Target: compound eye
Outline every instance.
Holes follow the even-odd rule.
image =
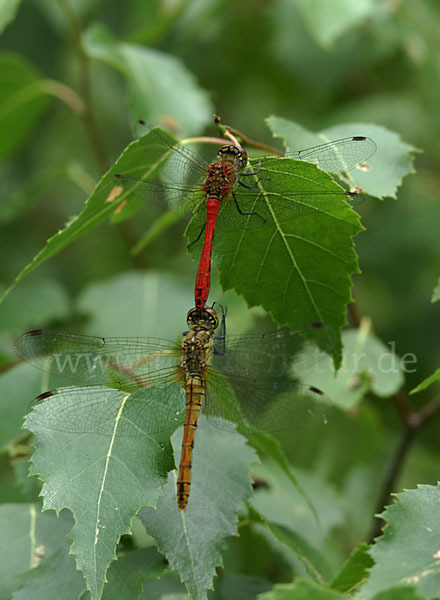
[[[236,168],[239,170],[243,169],[247,164],[247,154],[245,150],[241,148],[231,144],[229,145],[225,145],[219,148],[217,156],[220,161],[229,161],[235,163]]]
[[[204,309],[209,316],[209,320],[212,328],[215,329],[218,327],[219,323],[219,318],[217,312],[212,308],[206,308]]]
[[[219,160],[223,160],[226,158],[230,155],[230,145],[224,145],[220,147],[217,153],[217,156]]]
[[[237,157],[239,161],[239,169],[241,169],[245,168],[247,164],[248,158],[247,152],[243,149],[241,149],[239,154]]]
[[[187,321],[188,327],[192,329],[196,326],[201,326],[205,327],[209,329],[217,329],[219,322],[218,314],[213,308],[194,308],[189,311],[187,315]]]

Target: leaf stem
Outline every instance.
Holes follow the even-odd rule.
[[[181,144],[184,145],[191,143],[207,143],[219,145],[223,145],[225,144],[225,140],[221,138],[212,137],[206,136],[200,136],[198,137],[188,138],[180,141]]]

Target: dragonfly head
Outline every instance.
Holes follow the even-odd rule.
[[[212,331],[218,327],[219,323],[219,318],[217,312],[212,308],[203,307],[205,308],[193,308],[188,312],[187,317],[187,324],[190,329],[194,330],[198,328],[202,329],[206,329]]]
[[[237,170],[243,169],[247,164],[247,152],[243,149],[234,145],[230,144],[229,145],[225,145],[219,148],[217,155],[220,162],[229,162],[233,164]]]

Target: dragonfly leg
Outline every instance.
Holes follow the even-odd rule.
[[[256,212],[254,211],[247,212],[243,211],[242,210],[239,205],[234,192],[232,192],[232,196],[234,200],[237,209],[239,213],[243,216],[255,216],[259,218],[262,222],[263,223],[267,222],[266,221],[263,217]]]
[[[219,305],[221,309],[222,316],[220,324],[220,329],[218,333],[214,338],[214,347],[213,345],[214,354],[224,356],[226,352],[225,344],[226,332],[226,320],[227,308],[222,305]],[[215,301],[213,305],[214,307]]]
[[[261,170],[261,160],[260,160],[257,167],[257,170],[253,172],[240,173],[240,177],[244,176],[248,176],[255,175],[259,174]]]
[[[199,234],[198,234],[197,238],[188,244],[188,249],[189,249],[200,240],[204,232],[206,227],[206,223],[205,223],[200,230]]]
[[[247,189],[253,189],[257,186],[259,182],[258,180],[251,185],[248,185],[243,182],[239,180],[238,179],[238,184]]]

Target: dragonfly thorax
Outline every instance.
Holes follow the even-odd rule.
[[[205,193],[208,198],[215,198],[220,201],[230,193],[236,181],[238,173],[234,166],[228,162],[217,162],[210,165],[203,187]]]
[[[247,155],[245,151],[233,145],[225,145],[220,148],[218,152],[218,161],[210,165],[204,184],[204,191],[208,198],[214,198],[220,201],[230,193],[237,179],[239,172],[247,165]]]
[[[184,371],[187,378],[196,375],[203,375],[205,369],[211,353],[212,345],[212,332],[205,330],[201,330],[197,331],[189,331],[186,335],[182,344],[183,350],[181,365],[182,370]]]

